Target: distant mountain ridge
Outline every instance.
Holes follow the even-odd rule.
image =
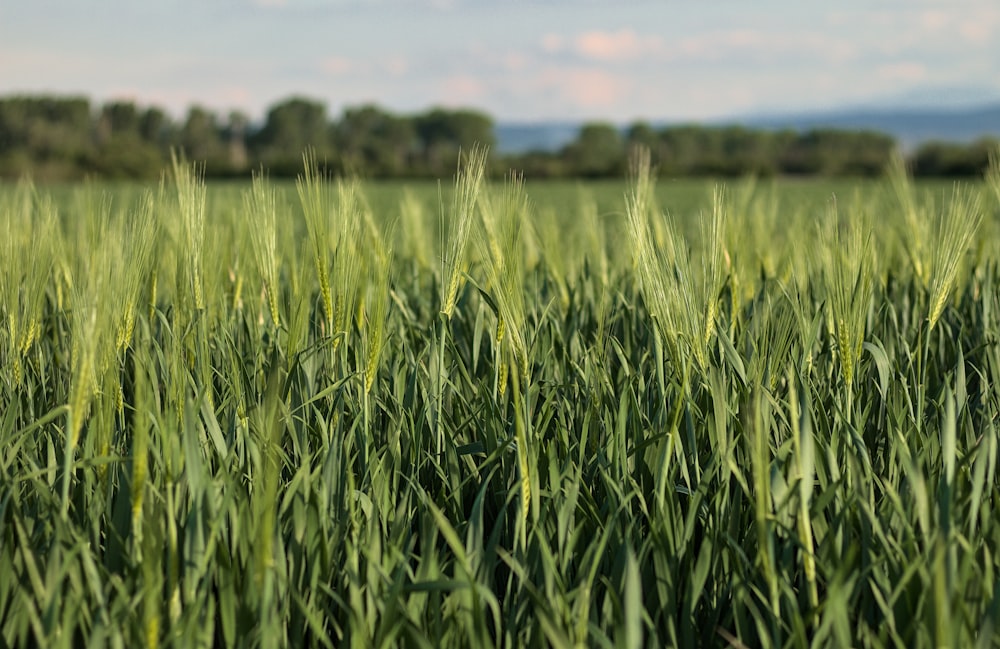
[[[531,151],[544,151],[553,152],[557,151],[574,139],[583,123],[565,122],[539,122],[508,123],[500,122],[495,125],[498,154],[516,154]]]
[[[777,114],[763,114],[700,122],[704,126],[742,125],[749,128],[807,130],[822,128],[877,131],[893,136],[904,150],[910,150],[930,141],[968,143],[983,137],[1000,137],[1000,102],[962,108],[917,108],[901,107],[842,109],[826,111]],[[562,122],[510,123],[500,122],[495,126],[499,152],[506,154],[522,153],[532,150],[557,151],[574,139],[583,123]],[[660,128],[692,122],[653,122],[653,127]]]

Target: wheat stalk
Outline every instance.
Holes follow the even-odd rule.
[[[244,204],[247,216],[251,222],[249,229],[250,237],[258,272],[263,282],[267,297],[267,302],[272,321],[276,326],[281,324],[278,303],[278,292],[279,288],[277,248],[277,199],[275,190],[262,174],[253,174],[250,192],[244,192]]]
[[[466,266],[466,253],[468,244],[475,222],[477,204],[484,177],[488,150],[484,148],[474,147],[466,157],[464,166],[460,167],[457,179],[454,201],[450,216],[445,228],[448,232],[441,269],[441,311],[449,320],[453,315]]]
[[[930,300],[928,314],[929,330],[933,330],[943,311],[948,297],[955,283],[959,264],[975,237],[983,218],[978,196],[972,196],[970,192],[956,189],[949,204],[947,214],[939,222],[936,243],[931,260],[933,274],[930,289]]]
[[[333,336],[335,317],[334,302],[330,286],[329,253],[331,242],[331,228],[332,208],[330,200],[328,182],[319,172],[314,152],[310,150],[303,154],[304,172],[296,179],[296,186],[305,218],[308,235],[313,247],[313,255],[321,296],[327,334]]]

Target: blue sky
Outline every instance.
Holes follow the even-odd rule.
[[[0,3],[0,94],[46,92],[85,94],[98,102],[119,97],[162,106],[178,117],[194,102],[223,113],[239,108],[257,119],[277,100],[296,93],[326,102],[332,117],[345,107],[369,102],[408,113],[435,105],[476,107],[504,121],[606,119],[624,123],[636,119],[697,120],[775,111],[815,110],[848,105],[896,103],[962,105],[1000,98],[1000,3],[995,0],[852,0],[824,3],[795,0],[636,1],[335,0],[38,0]]]

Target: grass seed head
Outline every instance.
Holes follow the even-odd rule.
[[[448,233],[447,241],[443,248],[445,252],[442,260],[441,283],[442,288],[441,311],[448,319],[452,317],[466,264],[467,247],[475,224],[476,209],[485,174],[488,150],[484,148],[474,147],[464,158],[464,165],[459,168],[453,207],[445,228]]]
[[[296,179],[296,186],[305,218],[308,235],[313,247],[313,255],[328,335],[332,335],[334,331],[334,301],[330,284],[329,259],[332,232],[331,221],[334,213],[330,195],[329,180],[319,171],[314,151],[308,150],[303,154],[304,172]]]

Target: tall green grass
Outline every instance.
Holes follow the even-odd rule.
[[[308,154],[295,189],[258,177],[247,187],[206,186],[196,166],[177,159],[161,186],[131,192],[89,184],[61,197],[29,184],[0,188],[0,215],[8,236],[0,246],[0,357],[6,370],[0,382],[0,644],[7,646],[561,646],[870,646],[875,647],[996,646],[1000,613],[997,443],[1000,373],[999,169],[995,162],[983,182],[951,188],[914,184],[898,164],[881,183],[846,187],[818,203],[802,199],[797,186],[748,181],[700,189],[701,204],[680,208],[641,156],[616,203],[589,187],[536,193],[529,179],[485,180],[485,151],[474,151],[461,160],[454,183],[426,201],[414,191],[389,204],[354,180],[325,178]]]

